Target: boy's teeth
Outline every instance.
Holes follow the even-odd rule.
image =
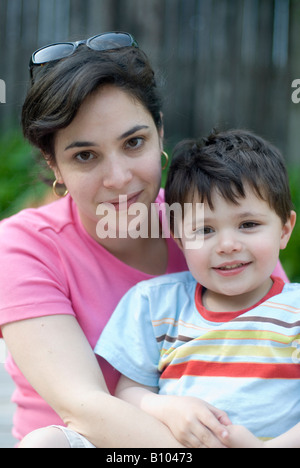
[[[239,264],[231,265],[220,267],[221,270],[228,270],[238,268],[243,266],[243,264],[241,263]]]

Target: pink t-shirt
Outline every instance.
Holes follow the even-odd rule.
[[[136,283],[152,277],[123,263],[112,255],[86,233],[80,221],[76,207],[69,196],[42,208],[25,210],[13,217],[0,223],[0,256],[1,260],[0,279],[0,326],[6,323],[43,316],[63,314],[75,315],[93,349],[103,329],[120,299]],[[13,435],[18,439],[22,439],[27,433],[38,428],[53,424],[63,424],[60,418],[40,396],[32,388],[9,355],[6,366],[16,385],[12,400],[17,406],[14,421]],[[169,252],[167,274],[187,270],[183,255],[172,239],[167,239]],[[113,392],[119,376],[117,372],[104,361],[99,361],[111,393]],[[287,279],[279,263],[274,275]],[[157,203],[163,203],[163,190],[156,199]]]
[[[152,277],[125,264],[112,255],[87,234],[80,221],[76,207],[70,196],[41,208],[25,210],[13,217],[0,223],[0,256],[1,260],[0,279],[0,326],[6,323],[43,316],[62,314],[67,314],[75,316],[93,349],[103,329],[120,299],[128,290],[138,282]],[[13,400],[17,405],[14,421],[13,435],[20,440],[29,432],[37,428],[53,424],[63,424],[60,418],[32,388],[18,369],[10,355],[5,366],[16,384]],[[185,270],[186,264],[181,252],[172,239],[167,239],[169,253],[167,273]],[[112,393],[120,375],[103,360],[100,364],[109,388]],[[163,191],[161,191],[156,202],[163,203]]]

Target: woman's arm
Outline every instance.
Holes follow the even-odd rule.
[[[77,321],[73,316],[65,315],[56,315],[37,318],[15,322],[2,326],[2,332],[8,348],[21,371],[34,388],[58,414],[68,427],[82,434],[93,444],[98,447],[114,448],[163,447],[175,448],[182,447],[175,439],[167,427],[162,423],[133,406],[110,395],[107,388],[96,358],[86,338]]]
[[[131,380],[122,374],[116,390],[116,396],[136,406],[167,425],[178,441],[187,447],[194,448],[204,447],[207,448],[223,448],[226,446],[219,441],[227,437],[227,425],[232,424],[225,412],[218,409],[198,398],[193,397],[158,395],[156,388],[143,386]]]

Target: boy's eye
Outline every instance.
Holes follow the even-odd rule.
[[[203,230],[204,235],[206,235],[210,234],[214,232],[213,228],[209,227],[204,227]]]
[[[214,232],[213,228],[206,226],[205,227],[197,229],[196,232],[198,234],[206,235],[210,234]]]
[[[258,223],[252,222],[246,222],[244,223],[240,226],[242,230],[243,229],[250,229],[254,228],[258,226]]]

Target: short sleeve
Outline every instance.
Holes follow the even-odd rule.
[[[50,237],[44,232],[39,230],[24,217],[8,220],[0,223],[0,256],[1,260],[0,273],[0,326],[17,321],[41,316],[62,314],[75,315],[68,297],[69,293],[61,258],[54,239]]]
[[[95,348],[95,353],[102,357],[121,373],[127,377],[143,385],[157,387],[159,379],[158,363],[159,363],[160,354],[153,328],[150,315],[148,295],[143,294],[141,283],[134,287],[122,298],[108,323],[105,328]]]

